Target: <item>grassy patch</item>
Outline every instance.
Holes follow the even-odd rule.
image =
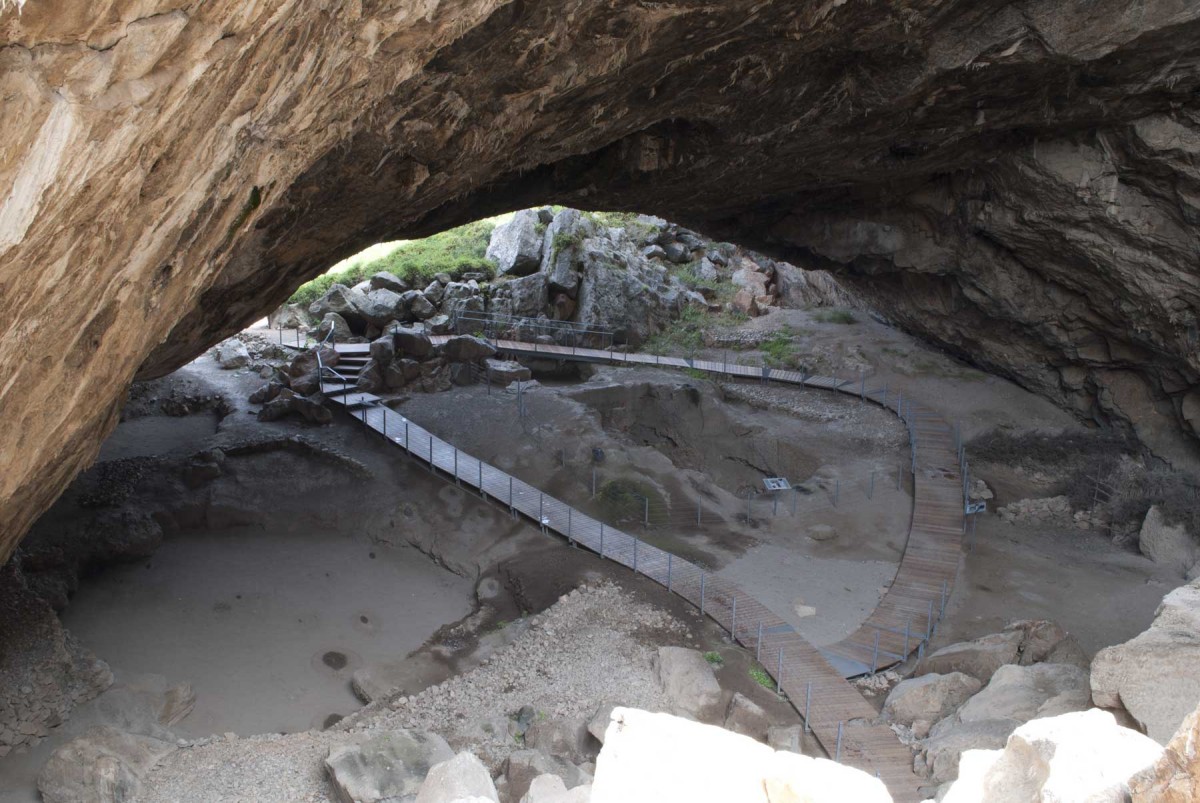
[[[764,353],[767,364],[772,367],[786,368],[794,366],[795,356],[795,345],[792,335],[784,330],[776,333],[760,344],[760,350]]]
[[[418,286],[428,283],[436,274],[444,272],[456,277],[466,272],[480,272],[489,277],[494,276],[495,265],[484,257],[495,224],[494,220],[481,220],[422,239],[398,243],[395,248],[378,257],[358,260],[352,257],[342,269],[322,275],[298,288],[289,302],[308,304],[320,297],[335,283],[352,286],[380,271],[388,271]]]
[[[831,323],[849,325],[857,323],[857,319],[851,311],[847,310],[818,310],[813,316],[816,321],[823,323]]]
[[[656,526],[667,524],[669,514],[665,499],[652,487],[646,483],[630,478],[617,478],[603,482],[601,486],[597,498],[603,518],[616,523],[629,522],[644,523],[646,514],[649,499],[649,520],[651,525]]]
[[[704,653],[704,658],[707,663],[715,667],[721,667],[724,663],[724,659],[720,652],[716,651],[709,651]]]
[[[774,691],[776,688],[776,684],[767,671],[763,667],[755,665],[750,667],[748,671],[751,678],[762,687]]]

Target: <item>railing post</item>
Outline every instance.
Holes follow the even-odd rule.
[[[672,591],[672,553],[668,552],[667,555],[668,559],[666,588],[669,593]]]
[[[736,643],[737,638],[736,635],[736,623],[737,601],[736,591],[732,596],[731,613],[731,622],[730,631],[732,640]]]
[[[701,526],[701,512],[702,510],[701,503],[698,499],[697,504],[696,524],[698,528]]]
[[[604,524],[601,520],[600,525],[600,549],[599,554],[602,559],[604,558]]]
[[[906,619],[904,649],[904,658],[906,661],[909,653],[909,646],[911,623],[911,616]]]
[[[406,451],[410,451],[409,444],[409,422],[406,418],[404,421],[404,427],[405,435],[404,444]]]
[[[840,758],[843,733],[843,722],[839,722],[838,725],[837,738],[835,756],[835,761],[840,763]]]
[[[544,494],[539,491],[539,505],[538,518],[539,526],[545,534],[546,530],[544,511]]]
[[[777,687],[777,694],[782,694],[783,666],[783,647],[779,647],[777,655],[777,671],[776,675]]]
[[[460,485],[458,470],[458,450],[455,446],[454,453],[454,459],[453,464],[455,484]]]
[[[870,481],[868,495],[868,499],[873,499],[873,493],[875,481],[875,471],[873,470],[870,476]]]
[[[644,496],[644,527],[649,528],[649,498]]]
[[[806,685],[804,720],[804,733],[811,733],[810,716],[810,711],[812,691],[812,682],[808,681]]]
[[[570,546],[575,547],[575,543],[573,539],[572,530],[572,508],[568,506],[567,510],[568,514],[568,520],[567,535]]]
[[[874,676],[877,670],[877,664],[880,634],[878,629],[875,630],[874,639],[871,675]]]
[[[944,615],[947,597],[948,587],[948,581],[943,580],[941,592],[941,603],[940,607],[939,620],[945,617]]]
[[[509,479],[509,506],[511,515],[515,515],[515,510],[513,506],[513,478],[510,474]]]
[[[702,617],[705,613],[705,576],[702,570],[701,572],[700,579],[700,610]]]
[[[934,604],[933,600],[930,600],[928,606],[927,619],[926,640],[932,637],[933,630],[933,610]]]
[[[431,434],[429,437],[429,453],[428,451],[429,464],[431,473],[436,473],[436,468],[434,463],[433,442],[433,437]]]
[[[636,575],[638,568],[637,570],[638,561],[638,546],[639,540],[635,538],[633,540],[633,552],[632,569]]]
[[[387,411],[386,407],[383,411],[383,415],[382,417],[383,421],[383,425],[382,433],[384,438],[387,438]]]

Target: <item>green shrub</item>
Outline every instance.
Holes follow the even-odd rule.
[[[795,345],[792,337],[788,332],[780,331],[761,343],[760,348],[765,354],[767,364],[773,367],[792,367],[795,355]]]
[[[724,659],[720,652],[716,651],[709,651],[704,653],[704,658],[706,662],[713,666],[718,667],[722,666],[724,663]]]
[[[394,249],[377,258],[358,260],[352,257],[342,269],[322,275],[298,288],[289,301],[293,303],[308,304],[320,297],[335,283],[352,286],[381,271],[388,271],[415,285],[427,284],[438,273],[447,273],[456,278],[467,272],[480,272],[491,278],[495,276],[495,265],[484,256],[496,223],[492,220],[481,220],[421,239],[398,243]]]
[[[752,679],[762,687],[772,690],[776,690],[776,684],[767,671],[763,667],[755,665],[749,668],[749,674]]]

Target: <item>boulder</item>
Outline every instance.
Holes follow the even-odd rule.
[[[543,236],[542,225],[535,210],[523,210],[516,213],[510,221],[496,227],[493,231],[485,256],[496,264],[497,276],[506,275],[525,276],[537,271],[541,267]]]
[[[246,367],[251,359],[249,351],[242,341],[235,337],[218,344],[214,351],[214,357],[221,368],[228,370]]]
[[[589,720],[587,727],[590,734],[603,745],[606,731],[612,719],[612,713],[616,708],[621,707],[620,704],[611,702],[602,702],[598,707]]]
[[[565,758],[578,764],[593,757],[594,751],[591,747],[591,739],[586,721],[579,719],[557,718],[537,719],[530,724],[524,734],[525,745],[550,755]]]
[[[891,721],[910,726],[917,721],[936,722],[953,713],[971,696],[982,688],[982,684],[978,679],[962,673],[956,672],[945,675],[929,674],[902,681],[892,689],[885,701],[883,711]]]
[[[549,289],[546,274],[536,273],[531,275],[502,282],[495,286],[489,308],[495,315],[534,318],[543,313],[548,303]]]
[[[398,729],[393,731],[365,734],[355,741],[332,745],[324,763],[339,799],[344,803],[372,803],[390,798],[414,798],[433,766],[455,758],[455,754],[441,736],[431,733]]]
[[[1011,664],[999,667],[985,688],[965,702],[954,717],[961,722],[995,720],[1008,721],[1015,727],[1032,719],[1086,709],[1090,703],[1090,691],[1087,672],[1074,666],[1063,664],[1038,664],[1027,666]]]
[[[961,756],[967,751],[1001,749],[1014,729],[1012,722],[993,720],[963,723],[938,729],[921,743],[927,765],[932,779],[939,784],[954,780],[958,774]]]
[[[418,293],[411,299],[411,303],[409,308],[410,316],[419,321],[423,321],[433,317],[438,312],[433,302],[423,295]]]
[[[696,269],[696,276],[700,281],[707,282],[716,282],[720,279],[719,271],[716,265],[709,257],[705,256],[700,261]]]
[[[453,327],[453,323],[448,315],[440,314],[429,319],[425,324],[428,332],[434,335],[442,335],[449,334]]]
[[[381,327],[392,321],[405,319],[408,314],[408,300],[400,294],[388,289],[377,289],[369,292],[359,303],[359,310],[362,317],[370,324]]]
[[[499,803],[499,797],[491,777],[483,763],[471,752],[463,752],[430,768],[414,803],[457,803],[464,800],[477,801],[493,801]]]
[[[323,318],[330,313],[338,314],[351,328],[359,330],[365,328],[367,321],[363,316],[361,310],[367,303],[367,299],[364,293],[341,284],[335,283],[318,299],[309,306],[309,313],[314,316]]]
[[[1104,708],[1125,709],[1153,739],[1164,745],[1170,739],[1200,699],[1200,579],[1175,589],[1165,597],[1148,629],[1125,643],[1106,648],[1097,653],[1091,664],[1091,691],[1096,704]]]
[[[313,318],[301,304],[284,304],[268,316],[268,325],[274,329],[297,329],[302,330],[310,328],[313,323]]]
[[[963,672],[986,684],[1000,666],[1015,663],[1018,659],[1023,633],[1019,631],[1009,631],[1002,633],[989,635],[967,642],[952,644],[926,656],[918,670],[923,674],[929,673],[944,674]]]
[[[396,329],[393,335],[397,352],[402,355],[419,359],[428,356],[433,350],[433,344],[429,335],[424,331],[416,329]]]
[[[477,283],[473,282],[452,282],[446,285],[442,302],[442,312],[452,318],[456,323],[459,316],[485,313],[486,302]],[[474,326],[474,323],[466,322],[463,326]]]
[[[733,309],[738,312],[755,317],[759,314],[759,310],[755,301],[756,296],[749,290],[744,289],[737,291],[730,303]]]
[[[790,726],[769,726],[767,732],[767,743],[773,750],[803,753],[804,727],[800,725],[792,725]]]
[[[486,369],[493,383],[505,385],[518,381],[529,381],[532,377],[532,373],[529,368],[516,362],[487,358],[485,362]]]
[[[336,366],[340,359],[340,353],[328,346],[316,346],[294,357],[287,371],[291,377],[300,377],[315,373],[318,366],[318,355],[321,363],[326,367]]]
[[[375,393],[385,388],[384,364],[373,358],[368,360],[359,373],[355,383],[357,389],[365,393]]]
[[[545,774],[534,779],[525,795],[520,799],[520,803],[590,803],[591,785],[582,785],[568,790],[562,779],[555,775]]]
[[[396,360],[389,364],[384,373],[384,384],[391,389],[399,389],[420,377],[422,372],[420,363],[410,359],[405,358]]]
[[[703,721],[719,721],[721,714],[721,690],[711,667],[701,652],[687,648],[664,646],[657,650],[657,672],[659,681],[672,706],[674,711]]]
[[[402,294],[410,290],[408,283],[404,280],[389,272],[385,271],[380,271],[371,276],[369,280],[369,288],[373,290],[386,289],[398,294]]]
[[[470,335],[458,335],[448,339],[442,346],[442,354],[449,362],[474,362],[494,355],[497,351],[492,345],[481,339]]]
[[[251,404],[262,404],[276,398],[279,394],[286,387],[283,383],[273,380],[261,386],[248,397]]]
[[[81,736],[65,744],[54,751],[38,775],[37,785],[44,803],[125,803],[138,797],[143,778],[157,762],[178,748],[173,743],[152,737],[132,734],[106,725],[90,728]]]
[[[1159,507],[1155,505],[1150,508],[1146,515],[1139,533],[1139,549],[1142,554],[1181,577],[1185,575],[1200,559],[1200,546],[1182,524],[1171,525],[1166,522]]]
[[[435,305],[439,304],[444,296],[444,286],[441,282],[434,280],[428,284],[422,292],[426,299]]]
[[[374,360],[383,365],[390,363],[394,357],[396,348],[394,335],[390,334],[386,334],[371,342],[370,349],[370,355]]]
[[[1162,747],[1146,736],[1118,725],[1111,714],[1094,709],[1032,721],[1014,730],[1001,754],[984,774],[981,786],[984,800],[994,803],[1023,803],[1030,800],[1053,801],[1078,801],[1123,803],[1129,799],[1129,779],[1154,764],[1163,752]]]
[[[504,764],[504,774],[507,784],[507,794],[509,798],[518,800],[523,797],[536,777],[546,774],[553,774],[562,779],[568,789],[591,782],[591,776],[566,760],[548,755],[538,750],[526,749],[512,752]]]
[[[739,692],[735,692],[730,701],[725,714],[724,727],[728,730],[762,741],[766,738],[769,721],[767,714],[758,704]]]
[[[332,334],[332,342],[343,342],[354,336],[348,323],[341,315],[331,312],[324,315],[316,330],[315,335],[318,340],[324,341]]]
[[[668,242],[662,246],[662,250],[667,261],[676,264],[683,264],[689,261],[691,252],[689,248],[683,244],[678,242]]]
[[[858,770],[825,759],[815,759],[788,752],[777,752],[753,739],[719,728],[664,714],[617,708],[606,736],[605,745],[598,758],[590,803],[627,803],[631,801],[687,801],[691,803],[792,803],[799,800],[817,803],[881,803],[891,800],[882,782]]]
[[[1200,800],[1200,707],[1197,707],[1184,721],[1156,763],[1132,777],[1129,784],[1132,800],[1136,803],[1187,803]]]
[[[543,247],[543,260],[539,272],[544,275],[552,292],[561,293],[572,299],[576,297],[579,289],[581,260],[580,251],[583,241],[595,233],[595,227],[591,220],[576,210],[564,209],[557,214],[545,232]]]
[[[748,260],[743,260],[741,267],[732,274],[731,281],[734,286],[746,291],[753,297],[767,295],[770,283],[770,277],[760,269],[758,265]]]

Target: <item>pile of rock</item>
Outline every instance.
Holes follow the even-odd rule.
[[[1002,748],[1015,729],[1033,719],[1089,708],[1088,658],[1072,637],[1050,621],[1020,621],[999,632],[968,642],[950,645],[927,656],[918,667],[919,676],[900,682],[890,693],[884,705],[884,713],[900,734],[918,748],[917,768],[938,785],[952,781],[958,774],[960,758],[965,750]]]
[[[482,274],[440,275],[423,288],[413,288],[392,273],[382,272],[352,287],[336,284],[310,306],[285,305],[270,316],[270,326],[313,330],[319,339],[332,332],[339,341],[377,338],[391,323],[424,323],[433,333],[446,333],[461,313],[485,313],[526,319],[575,322],[587,328],[613,329],[618,341],[637,346],[691,307],[715,311],[731,309],[758,316],[786,301],[794,306],[851,301],[828,274],[805,271],[726,244],[714,243],[696,233],[650,216],[638,216],[622,226],[605,226],[598,217],[571,209],[540,208],[520,211],[493,231],[486,255],[496,266],[496,280],[490,283]],[[737,291],[732,302],[723,303],[722,285]],[[470,333],[474,327],[467,322],[456,331]]]
[[[1023,499],[998,508],[997,513],[1003,521],[1012,524],[1073,526],[1075,522],[1069,499],[1065,496]]]

